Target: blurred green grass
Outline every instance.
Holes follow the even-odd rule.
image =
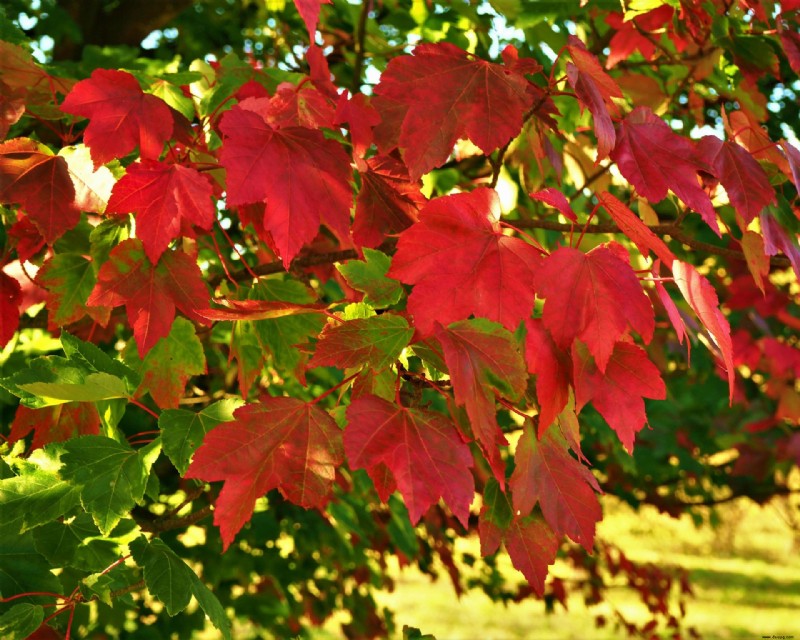
[[[795,523],[800,512],[783,498],[763,508],[743,500],[720,506],[718,527],[705,524],[697,528],[688,515],[676,520],[646,506],[637,512],[608,496],[604,500],[605,519],[598,527],[598,536],[620,547],[631,560],[684,567],[689,571],[694,597],[688,599],[684,628],[693,627],[707,640],[752,640],[775,636],[800,638],[800,546],[788,523],[787,510],[794,509]],[[470,593],[458,599],[446,578],[434,583],[417,571],[394,569],[397,585],[394,593],[380,595],[379,603],[394,610],[398,630],[405,624],[435,635],[438,640],[615,640],[626,637],[623,629],[614,627],[610,603],[587,608],[580,593],[568,598],[568,612],[558,605],[554,613],[546,614],[544,602],[532,599],[505,607],[491,602],[483,593]],[[609,590],[609,600],[626,618],[641,623],[650,618],[634,591],[620,585]],[[571,569],[559,562],[552,570],[556,576],[569,577]],[[601,613],[610,621],[607,627],[598,630],[593,620]],[[508,576],[522,578],[507,564]],[[477,547],[469,546],[461,550],[475,551]]]

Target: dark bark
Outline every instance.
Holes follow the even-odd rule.
[[[75,42],[66,38],[54,46],[54,60],[77,59],[81,57],[82,46],[91,44],[100,46],[115,45],[125,45],[137,47],[146,36],[155,30],[164,27],[193,4],[195,0],[119,0],[115,2],[108,0],[58,0],[58,5],[69,15],[79,28],[83,36],[83,42]]]

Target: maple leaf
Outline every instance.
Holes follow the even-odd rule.
[[[536,275],[537,294],[546,299],[542,318],[545,326],[559,347],[565,350],[577,338],[585,342],[596,359],[600,370],[604,371],[617,340],[631,328],[637,331],[646,342],[650,342],[654,329],[654,313],[651,305],[630,265],[618,257],[616,253],[606,246],[599,246],[588,253],[562,246],[546,258]]]
[[[512,330],[532,312],[535,294],[530,284],[541,259],[537,250],[522,240],[504,235],[499,224],[499,197],[493,189],[481,188],[471,192],[442,197],[429,202],[420,213],[418,222],[402,233],[388,276],[415,285],[409,297],[408,308],[414,318],[417,329],[423,335],[431,335],[436,321],[444,325],[466,318],[471,314],[493,320]]]
[[[337,270],[343,275],[349,286],[364,293],[363,302],[375,308],[387,307],[397,303],[403,295],[402,285],[396,280],[385,277],[391,265],[391,258],[378,250],[364,248],[363,253],[365,260],[349,260],[337,266]]]
[[[493,477],[489,477],[485,483],[482,499],[482,506],[479,518],[479,534],[481,546],[481,555],[485,557],[494,553],[499,549],[505,532],[508,528],[513,518],[513,513],[509,497],[504,491],[501,484]]]
[[[38,409],[31,409],[21,404],[17,409],[8,438],[8,443],[12,444],[33,432],[34,436],[31,445],[32,450],[53,442],[62,442],[80,435],[96,435],[100,433],[100,419],[95,404],[71,402]]]
[[[453,323],[446,328],[439,326],[436,336],[443,349],[445,361],[452,381],[456,404],[465,407],[475,438],[485,452],[499,482],[503,482],[505,478],[505,469],[497,445],[507,444],[497,424],[494,391],[511,400],[517,400],[524,392],[527,385],[527,374],[525,364],[511,333],[501,326],[481,318]]]
[[[560,212],[568,219],[573,222],[577,222],[577,218],[569,202],[562,192],[554,188],[547,188],[542,190],[529,194],[531,198],[541,201],[555,208]]]
[[[609,43],[610,52],[606,62],[606,68],[610,69],[623,60],[627,60],[636,49],[648,60],[654,59],[658,47],[657,43],[650,34],[654,31],[661,28],[673,18],[674,8],[665,4],[650,11],[637,15],[633,20],[624,20],[622,13],[610,13],[606,19],[607,24],[611,27],[613,34]]]
[[[793,181],[797,190],[800,191],[800,151],[794,145],[783,139],[781,146],[785,152]]]
[[[270,98],[265,111],[265,120],[275,128],[290,126],[299,126],[314,129],[322,127],[334,128],[335,108],[330,99],[317,89],[307,84],[296,86],[289,83],[281,83],[277,88],[274,96]]]
[[[403,164],[388,156],[377,156],[366,160],[367,169],[361,173],[362,185],[357,197],[355,218],[353,226],[353,238],[359,246],[374,248],[381,244],[387,235],[400,233],[417,221],[418,212],[428,200],[421,192],[419,183],[411,181]]]
[[[474,491],[474,481],[469,469],[472,465],[472,457],[468,447],[461,439],[455,426],[441,414],[425,410],[402,407],[372,395],[365,395],[352,402],[346,413],[348,422],[344,435],[344,445],[351,468],[365,468],[377,486],[385,474],[384,466],[390,470],[404,499],[413,523],[418,522],[430,506],[442,497],[456,517],[466,526]]]
[[[597,480],[587,468],[569,454],[567,442],[557,429],[548,429],[541,438],[537,439],[532,423],[527,421],[515,453],[515,468],[509,482],[512,494],[514,509],[524,515],[529,514],[538,502],[545,519],[557,536],[567,535],[591,553],[594,541],[596,523],[602,519],[602,511],[595,492],[601,493]]]
[[[621,173],[636,189],[643,196],[654,203],[662,200],[670,189],[690,207],[701,214],[706,223],[720,236],[713,206],[709,197],[698,184],[697,177],[698,171],[709,171],[709,167],[699,160],[693,143],[688,139],[674,133],[667,124],[647,107],[637,107],[620,123],[616,146],[610,156],[617,164]]]
[[[270,101],[263,98],[249,98],[224,114],[220,127],[225,137],[221,154],[221,163],[226,168],[228,201],[232,206],[267,201],[263,225],[271,233],[283,261],[287,266],[305,244],[314,239],[322,221],[344,241],[349,237],[350,210],[352,202],[351,173],[348,157],[339,143],[325,138],[321,132],[300,127],[273,128],[263,117]]]
[[[16,332],[19,325],[19,318],[20,312],[19,307],[22,296],[21,288],[17,280],[0,271],[0,348],[5,346],[9,342]]]
[[[752,155],[735,142],[723,141],[715,136],[705,136],[697,143],[698,156],[713,169],[727,193],[731,203],[743,219],[743,229],[769,204],[775,201],[774,191],[765,172]]]
[[[13,88],[6,84],[4,81],[0,80],[0,141],[6,137],[11,126],[20,120],[25,111],[25,104],[27,92],[24,88]]]
[[[632,453],[636,433],[647,423],[643,398],[666,399],[666,388],[655,365],[649,360],[645,351],[637,345],[626,342],[617,342],[604,371],[599,368],[586,347],[580,342],[575,341],[572,349],[576,407],[578,412],[590,401],[618,436],[628,452]]]
[[[349,97],[345,92],[338,99],[334,123],[340,125],[346,123],[349,128],[350,136],[353,146],[353,151],[357,161],[364,156],[366,152],[373,143],[374,137],[372,129],[382,121],[377,111],[370,103],[368,97],[360,93]],[[363,170],[365,166],[359,165],[359,170]]]
[[[220,529],[224,550],[229,547],[237,533],[252,515],[256,500],[270,490],[277,488],[287,499],[304,508],[323,508],[330,498],[336,469],[344,461],[341,430],[327,413],[315,405],[290,397],[267,397],[261,403],[244,405],[235,411],[233,421],[220,424],[206,434],[203,443],[196,452],[184,477],[208,481],[223,481],[224,485],[216,502],[214,522]]]
[[[180,250],[164,253],[156,266],[152,265],[146,257],[141,241],[137,239],[128,239],[116,246],[111,252],[108,260],[100,268],[95,286],[87,301],[87,306],[98,306],[113,307],[125,305],[139,353],[142,357],[162,338],[168,335],[177,309],[190,318],[202,324],[210,324],[201,313],[207,306],[208,294],[200,270],[192,259]]]
[[[81,213],[75,205],[75,189],[64,158],[54,155],[45,145],[26,138],[18,138],[0,144],[0,203],[9,204],[15,203],[20,205],[48,243],[51,244],[66,231],[77,225]]]
[[[141,371],[142,383],[136,394],[139,395],[148,392],[160,408],[169,409],[177,408],[182,397],[186,384],[190,377],[206,373],[206,360],[202,344],[196,335],[194,327],[187,319],[176,318],[168,335],[157,342],[144,359]]]
[[[567,78],[582,105],[588,108],[594,119],[594,128],[598,143],[597,162],[606,157],[615,146],[616,136],[610,114],[617,115],[618,111],[612,97],[622,98],[623,94],[616,82],[603,70],[596,57],[588,51],[583,43],[573,36],[569,36],[569,43],[567,47],[572,59],[566,66]]]
[[[89,79],[80,81],[74,86],[61,105],[61,109],[66,113],[89,118],[89,123],[84,133],[85,144],[89,147],[95,167],[126,155],[138,146],[142,159],[158,160],[165,142],[173,135],[173,117],[169,107],[160,98],[144,93],[135,77],[126,72],[108,69],[95,69]]]
[[[781,251],[789,258],[796,276],[800,279],[800,248],[798,244],[797,234],[787,231],[778,221],[771,207],[767,207],[762,213],[760,217],[761,226],[763,235],[765,252],[769,255],[775,255]]]
[[[452,44],[443,42],[435,44],[420,44],[414,50],[413,55],[396,57],[390,61],[375,91],[377,98],[372,101],[383,119],[399,125],[389,137],[385,135],[386,128],[380,127],[375,131],[379,149],[385,154],[398,146],[413,181],[447,160],[458,138],[468,138],[487,154],[507,143],[520,132],[526,110],[533,104],[528,89],[529,83],[519,71],[478,59]]]
[[[87,314],[102,324],[108,323],[109,313],[107,309],[87,306],[86,302],[96,283],[93,262],[81,255],[70,253],[52,254],[37,272],[35,282],[47,291],[48,325],[52,328],[68,325],[81,319]]]
[[[215,219],[216,212],[212,199],[212,187],[207,177],[192,168],[145,160],[128,166],[125,174],[114,186],[106,212],[120,214],[136,213],[136,231],[144,246],[145,251],[152,264],[156,263],[171,241],[181,234],[181,220],[186,220],[206,230],[210,229]]]
[[[756,284],[764,295],[766,292],[764,284],[764,279],[768,276],[770,268],[770,261],[765,251],[764,237],[755,231],[745,230],[740,241],[748,268]]]
[[[526,323],[526,331],[525,353],[529,372],[537,375],[536,390],[539,406],[538,431],[540,438],[567,404],[569,397],[569,389],[572,378],[570,354],[557,347],[541,319],[528,319]]]
[[[633,241],[644,257],[651,251],[667,264],[671,265],[675,258],[674,254],[660,238],[636,215],[623,203],[611,194],[605,191],[597,194],[597,198],[624,234]]]
[[[317,24],[322,3],[323,4],[331,4],[333,0],[294,0],[295,5],[308,30],[310,40],[312,44],[314,43]]]
[[[505,535],[505,545],[514,567],[524,575],[530,585],[541,598],[544,592],[544,583],[548,573],[548,566],[554,563],[560,545],[559,539],[546,522],[536,515],[528,518],[513,518]]]
[[[735,370],[733,360],[733,349],[730,334],[730,325],[720,309],[717,295],[712,285],[692,265],[676,260],[672,265],[674,280],[682,294],[709,333],[713,341],[719,349],[727,372],[730,392],[730,401],[733,397]]]
[[[389,366],[396,360],[413,335],[413,331],[403,317],[388,313],[385,313],[378,316],[356,319],[335,324],[326,325],[318,341],[314,355],[307,365],[308,369],[320,366],[333,366],[343,369],[365,365],[378,369]]]

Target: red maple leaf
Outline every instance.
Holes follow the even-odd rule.
[[[618,110],[612,98],[622,98],[623,94],[618,85],[603,69],[595,56],[588,51],[583,43],[573,36],[569,36],[568,50],[573,61],[567,63],[566,68],[568,80],[582,105],[589,109],[594,119],[594,128],[598,143],[597,162],[606,157],[615,146],[616,136],[611,115],[618,115]]]
[[[0,271],[0,348],[4,347],[11,339],[14,335],[19,325],[20,310],[19,308],[22,297],[22,290],[17,280]]]
[[[399,125],[387,136],[389,127],[378,127],[376,137],[381,153],[387,153],[398,146],[412,179],[416,179],[446,161],[458,138],[468,138],[487,154],[504,145],[521,131],[525,112],[533,103],[527,89],[529,84],[520,71],[477,59],[451,43],[419,44],[411,56],[400,56],[391,60],[375,89],[376,99],[372,102],[383,118]]]
[[[764,246],[765,252],[769,255],[775,255],[782,251],[790,261],[796,276],[800,279],[800,249],[798,242],[797,234],[786,230],[778,221],[769,209],[765,209],[760,216],[761,225],[764,241]]]
[[[591,553],[593,546],[596,523],[602,519],[602,510],[595,492],[602,493],[597,481],[586,467],[570,455],[566,441],[558,429],[548,429],[541,438],[537,438],[531,423],[527,423],[517,446],[515,457],[515,468],[509,482],[512,494],[514,509],[524,516],[530,513],[538,502],[546,521],[558,536],[567,535]]]
[[[173,135],[173,114],[165,102],[155,96],[144,93],[135,77],[126,72],[107,69],[96,69],[90,78],[77,83],[61,105],[61,111],[90,119],[84,134],[85,144],[89,147],[95,167],[124,156],[139,146],[141,159],[158,160],[165,142]]]
[[[616,433],[627,450],[632,453],[636,433],[647,423],[643,398],[666,399],[666,388],[655,365],[649,360],[645,351],[636,344],[617,341],[604,372],[600,370],[586,346],[579,342],[574,342],[572,352],[577,412],[590,402]]]
[[[569,202],[562,192],[554,188],[545,188],[545,189],[529,194],[531,198],[541,201],[555,208],[567,218],[573,222],[577,222],[577,218]]]
[[[100,268],[95,286],[87,301],[87,306],[98,306],[113,307],[125,305],[139,353],[142,357],[162,338],[169,334],[177,308],[188,317],[203,324],[211,324],[201,313],[208,305],[208,293],[199,268],[191,258],[181,251],[166,252],[155,266],[147,259],[141,241],[137,239],[128,239],[117,246],[110,252],[109,258]]]
[[[505,479],[505,468],[497,446],[507,444],[497,423],[495,404],[495,391],[510,400],[517,400],[524,392],[527,385],[527,374],[525,364],[511,333],[499,325],[479,318],[457,322],[446,328],[439,326],[436,336],[442,346],[445,360],[452,381],[456,404],[465,407],[475,438],[485,452],[499,482],[503,483]]]
[[[700,158],[714,169],[715,174],[725,189],[732,204],[743,219],[742,230],[768,205],[775,201],[775,193],[765,172],[752,155],[735,142],[723,141],[715,136],[705,136],[698,142],[697,149]]]
[[[784,139],[781,143],[781,145],[786,155],[791,173],[790,177],[792,178],[796,188],[800,191],[800,151],[793,145]]]
[[[277,88],[274,96],[270,98],[266,109],[265,118],[269,124],[276,128],[291,126],[299,126],[315,129],[322,127],[333,128],[333,123],[336,112],[333,102],[320,91],[308,84],[297,86],[287,83],[281,83]]]
[[[536,391],[539,404],[538,431],[540,438],[568,403],[570,383],[572,379],[571,360],[569,353],[559,348],[555,343],[540,319],[528,319],[526,323],[527,333],[525,347],[525,354],[529,371],[537,376]]]
[[[534,591],[541,597],[544,592],[544,583],[548,573],[548,567],[555,562],[556,557],[560,544],[560,540],[545,521],[538,516],[524,518],[514,518],[505,534],[505,545],[514,567],[523,574]]]
[[[733,397],[735,373],[733,359],[733,349],[730,334],[730,326],[724,314],[720,311],[718,297],[713,287],[692,265],[676,260],[672,266],[674,280],[682,294],[707,330],[720,351],[728,377],[731,402]]]
[[[419,182],[411,181],[404,165],[398,161],[388,156],[377,156],[366,160],[366,170],[361,173],[362,185],[357,197],[355,218],[353,226],[353,238],[359,246],[374,248],[380,245],[388,235],[400,233],[417,221],[418,212],[428,200],[421,192]]]
[[[89,403],[71,402],[38,409],[33,409],[20,405],[17,409],[8,438],[8,443],[12,444],[33,432],[34,436],[31,445],[32,449],[40,448],[49,443],[65,441],[80,435],[100,435],[100,419],[95,404]]]
[[[610,156],[617,164],[621,173],[636,189],[642,196],[655,203],[666,197],[668,190],[672,190],[682,201],[699,213],[710,227],[719,235],[719,229],[711,200],[699,185],[697,178],[698,171],[710,172],[708,166],[698,159],[695,148],[690,140],[673,132],[667,124],[647,107],[636,107],[620,124],[616,146]]]
[[[546,258],[535,276],[538,294],[546,299],[542,318],[546,327],[559,347],[565,350],[577,338],[585,342],[596,359],[600,370],[604,371],[616,343],[631,328],[638,332],[646,342],[650,342],[654,329],[654,313],[650,302],[630,265],[622,260],[608,246],[600,246],[585,254],[577,249],[561,247]]]
[[[429,202],[419,214],[419,222],[402,233],[388,276],[416,286],[409,297],[408,307],[421,335],[431,335],[436,321],[444,325],[474,315],[496,321],[513,331],[522,319],[529,317],[533,307],[535,294],[530,285],[541,258],[537,250],[522,240],[504,235],[499,224],[499,199],[495,190],[480,188],[472,192],[442,197]]]
[[[443,498],[457,518],[466,526],[474,491],[474,480],[469,469],[472,465],[472,457],[468,447],[462,440],[455,426],[441,414],[425,410],[402,407],[372,395],[364,395],[354,401],[347,410],[348,425],[345,429],[344,444],[349,464],[354,468],[364,468],[376,484],[385,484],[385,467],[390,470],[405,501],[412,522],[417,523],[432,504]]]
[[[323,4],[331,4],[333,0],[294,0],[295,5],[308,30],[310,40],[312,44],[314,43],[317,24],[322,3]]]
[[[20,205],[48,243],[51,244],[66,231],[77,225],[81,213],[75,205],[75,188],[69,173],[67,163],[63,157],[54,155],[46,146],[27,138],[18,138],[0,144],[0,203]]]
[[[635,244],[644,257],[651,251],[667,265],[671,265],[675,257],[673,253],[661,239],[636,215],[623,203],[608,192],[602,192],[596,196],[600,202],[625,235]]]
[[[369,98],[363,94],[357,94],[348,98],[347,93],[342,93],[337,102],[337,108],[334,120],[335,124],[348,124],[354,153],[357,159],[361,159],[374,141],[373,128],[381,122],[380,116],[373,106],[368,102]],[[359,166],[360,171],[364,168]],[[404,171],[407,177],[407,170]]]
[[[224,551],[232,543],[236,534],[252,515],[256,500],[270,490],[277,488],[289,500],[305,508],[323,508],[330,498],[336,469],[343,461],[341,430],[327,413],[315,405],[290,397],[268,397],[258,404],[245,405],[236,410],[232,421],[220,424],[207,433],[202,444],[195,453],[185,478],[225,482],[215,505],[214,521],[220,528]]]
[[[210,229],[215,219],[216,212],[212,199],[212,187],[207,177],[189,167],[146,160],[129,166],[125,174],[114,186],[106,211],[108,213],[126,214],[136,212],[136,234],[141,239],[148,258],[155,264],[174,238],[180,235],[182,219],[193,223],[206,230]]]
[[[283,261],[287,266],[305,244],[314,239],[322,221],[343,240],[348,239],[352,197],[350,160],[338,142],[326,139],[320,131],[291,126],[275,129],[265,119],[270,101],[263,98],[250,98],[235,106],[223,116],[220,128],[225,136],[220,161],[226,169],[228,202],[233,206],[267,201],[263,225],[271,234]]]

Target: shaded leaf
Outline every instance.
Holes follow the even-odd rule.
[[[355,289],[364,292],[363,302],[377,308],[387,307],[397,303],[403,295],[402,285],[396,280],[386,277],[391,265],[391,258],[378,250],[364,248],[363,253],[365,260],[349,260],[337,266],[338,271],[343,275],[349,285]]]
[[[80,435],[96,435],[100,433],[100,419],[94,404],[72,402],[39,409],[31,409],[21,404],[17,409],[8,438],[8,442],[12,443],[25,437],[30,433],[34,433],[31,445],[32,449],[40,448],[49,443],[65,441]]]
[[[435,504],[441,497],[460,521],[466,526],[474,491],[474,481],[469,469],[472,465],[472,457],[468,447],[462,441],[454,425],[442,415],[426,410],[405,408],[371,395],[365,395],[352,402],[347,411],[348,424],[345,430],[344,443],[348,460],[352,468],[364,468],[377,485],[386,467],[390,470],[403,497],[413,523],[418,522],[431,505]]]
[[[42,624],[44,617],[44,610],[42,606],[25,603],[14,605],[0,617],[0,636],[7,640],[26,640]]]
[[[567,535],[591,553],[593,549],[596,523],[602,519],[602,511],[595,492],[601,492],[597,481],[587,468],[570,455],[566,440],[557,429],[548,429],[541,438],[537,439],[532,423],[527,422],[515,453],[515,469],[509,481],[515,510],[524,516],[530,513],[538,502],[546,521],[558,536]]]
[[[321,366],[333,366],[343,369],[365,365],[378,369],[391,365],[398,357],[413,335],[413,329],[409,328],[407,321],[400,316],[386,313],[377,316],[326,325],[319,339],[313,356],[306,366],[310,368]]]
[[[208,432],[220,423],[233,420],[233,412],[242,403],[236,400],[228,399],[219,401],[208,406],[196,413],[181,409],[167,409],[160,413],[158,423],[163,445],[164,452],[170,459],[182,476],[186,473],[192,456],[201,443]]]
[[[572,349],[576,407],[578,413],[589,401],[616,433],[629,453],[633,452],[635,435],[647,422],[643,398],[666,399],[666,388],[658,370],[641,347],[627,342],[617,342],[604,371],[599,368],[586,347],[580,342],[575,342]]]
[[[88,300],[87,305],[113,307],[124,305],[132,327],[140,356],[144,356],[158,341],[169,333],[177,308],[188,317],[203,324],[210,324],[200,312],[208,307],[208,294],[199,269],[194,261],[181,251],[173,251],[163,254],[157,265],[153,266],[146,257],[141,240],[129,239],[119,244],[111,251],[108,261],[103,264],[97,276],[97,283]]]
[[[620,124],[616,146],[610,156],[617,164],[621,173],[636,189],[642,196],[655,203],[666,197],[668,190],[672,190],[682,201],[699,213],[716,234],[720,235],[715,212],[710,199],[700,186],[697,179],[698,171],[709,169],[698,157],[695,148],[690,140],[674,133],[666,123],[647,107],[636,107]]]
[[[235,410],[233,421],[218,425],[205,436],[203,443],[196,453],[184,477],[210,481],[225,481],[217,500],[214,521],[220,528],[224,549],[231,545],[236,534],[251,517],[256,500],[270,490],[277,488],[289,500],[305,508],[323,508],[330,498],[336,467],[343,462],[341,431],[331,417],[315,405],[290,397],[267,397],[262,403],[246,405]]]
[[[177,408],[180,400],[183,396],[186,383],[192,376],[206,373],[206,359],[202,344],[196,335],[194,327],[187,319],[177,317],[168,336],[159,340],[147,354],[144,359],[141,371],[142,383],[137,392],[137,396],[147,391],[159,407],[166,409]]]
[[[505,544],[513,566],[523,574],[534,591],[541,597],[544,592],[544,583],[548,573],[548,568],[555,560],[559,546],[559,539],[545,521],[538,517],[516,518],[512,521],[506,533]]]
[[[569,353],[559,348],[555,343],[540,319],[528,319],[526,323],[525,355],[529,371],[537,376],[536,383],[537,400],[539,404],[538,433],[540,438],[568,403],[572,375],[572,365]]]
[[[37,284],[47,291],[48,324],[53,328],[74,323],[88,314],[94,319],[104,324],[108,321],[109,311],[99,307],[88,307],[86,302],[96,283],[94,262],[81,255],[70,253],[61,253],[50,256],[37,273],[35,280]]]

